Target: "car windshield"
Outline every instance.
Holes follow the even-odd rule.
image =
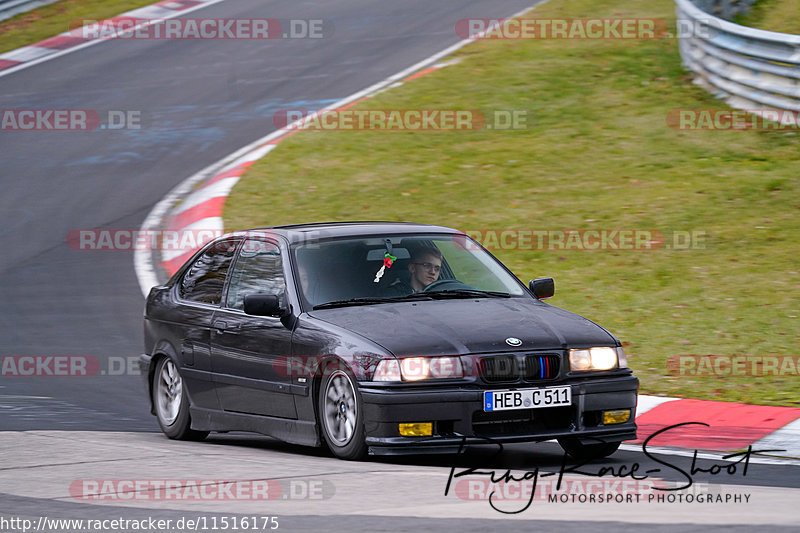
[[[316,240],[296,245],[293,249],[298,287],[305,304],[312,308],[378,304],[398,300],[419,300],[453,298],[522,296],[526,292],[518,280],[501,266],[497,260],[464,234],[447,235],[432,234],[428,235],[394,235]]]

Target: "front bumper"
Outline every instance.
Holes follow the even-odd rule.
[[[572,389],[572,402],[570,406],[504,411],[489,413],[483,412],[483,391],[488,390],[532,387],[487,387],[467,386],[433,387],[406,389],[386,389],[360,383],[361,395],[364,401],[366,441],[373,455],[415,453],[455,453],[464,444],[479,444],[542,441],[560,438],[573,438],[585,443],[616,442],[636,438],[635,411],[637,399],[638,379],[632,375],[576,380],[546,385],[570,385]],[[398,423],[433,422],[433,437],[405,437],[398,434]],[[602,411],[620,409],[631,409],[629,421],[621,424],[602,425]]]

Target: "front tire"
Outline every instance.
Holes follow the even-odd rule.
[[[180,440],[203,440],[209,433],[192,430],[189,412],[189,400],[180,374],[177,365],[167,357],[162,357],[157,364],[153,375],[152,388],[152,399],[159,425],[163,433],[171,439]]]
[[[365,435],[362,404],[355,379],[352,374],[338,368],[332,371],[324,370],[318,397],[318,405],[319,421],[325,441],[334,455],[342,460],[360,460],[366,456],[367,450]]]
[[[587,461],[604,458],[616,452],[622,442],[613,442],[605,443],[601,442],[589,444],[583,444],[577,439],[558,439],[559,444],[570,456],[578,460]]]

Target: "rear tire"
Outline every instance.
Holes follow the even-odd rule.
[[[361,460],[367,455],[363,417],[363,406],[355,379],[351,373],[340,368],[330,371],[325,368],[318,396],[318,417],[324,439],[332,453],[337,457],[344,460]]]
[[[191,429],[191,421],[189,413],[189,400],[180,374],[177,365],[167,357],[162,357],[156,365],[152,382],[152,399],[159,425],[163,433],[171,439],[180,440],[201,440],[207,436],[208,432],[195,431]]]
[[[559,443],[566,453],[577,460],[586,461],[605,458],[616,452],[622,442],[618,442],[583,444],[577,439],[570,438],[564,439],[558,439]]]

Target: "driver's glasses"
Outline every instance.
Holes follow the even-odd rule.
[[[425,269],[429,271],[433,271],[434,273],[438,273],[442,270],[440,265],[435,265],[429,262],[425,262],[423,263],[414,263],[421,266]]]

